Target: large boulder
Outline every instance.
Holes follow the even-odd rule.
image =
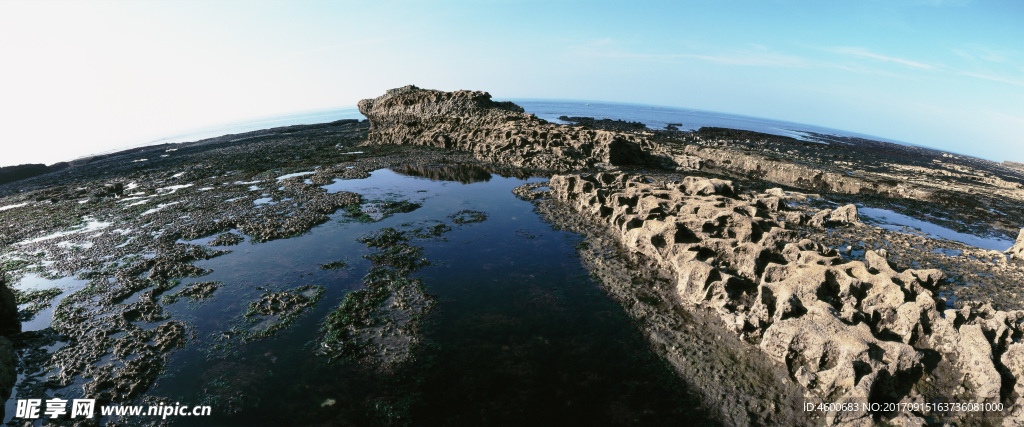
[[[647,157],[641,146],[650,143],[627,133],[589,129],[552,124],[525,112],[522,108],[510,102],[495,102],[487,92],[462,90],[453,92],[423,89],[411,85],[390,90],[378,98],[361,100],[358,104],[359,111],[371,121],[368,143],[419,145],[468,151],[483,160],[518,167],[552,170],[574,170],[593,167],[640,163]]]

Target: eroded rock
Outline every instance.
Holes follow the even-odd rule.
[[[679,182],[655,182],[644,177],[612,173],[555,175],[549,183],[553,196],[573,209],[606,224],[628,250],[653,260],[677,278],[676,289],[682,303],[713,307],[728,326],[763,350],[765,354],[787,367],[793,380],[824,402],[917,402],[936,397],[991,403],[1010,399],[1002,385],[1020,380],[1024,350],[1014,347],[1023,333],[1024,312],[1000,312],[988,306],[967,304],[960,310],[944,310],[932,292],[944,275],[940,270],[897,270],[888,261],[884,250],[866,252],[863,261],[844,260],[835,250],[808,239],[797,240],[795,233],[773,218],[787,217],[793,212],[778,212],[785,204],[765,203],[766,198],[779,198],[781,191],[738,197],[731,183],[690,176]],[[854,204],[819,212],[808,222],[821,228],[860,223]],[[938,376],[958,378],[964,389],[951,395],[923,396],[917,389],[917,383]],[[878,413],[830,412],[828,423],[840,425],[871,424]],[[901,414],[903,424],[924,421],[913,414]],[[937,355],[948,364],[924,361]]]
[[[1019,234],[1014,245],[1009,249],[1005,252],[1012,258],[1020,260],[1024,260],[1024,229],[1021,229]]]
[[[647,143],[634,135],[618,132],[578,128],[552,124],[525,113],[522,108],[510,102],[494,102],[486,91],[464,91],[446,92],[422,89],[410,86],[389,90],[382,97],[361,100],[358,105],[360,111],[371,123],[369,143],[422,145],[473,152],[480,159],[510,166],[550,170],[568,170],[594,167],[601,164],[616,165],[644,162],[645,155],[641,146]]]

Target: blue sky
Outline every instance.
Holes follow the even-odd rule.
[[[257,117],[348,106],[408,83],[428,88],[489,90],[496,98],[559,98],[643,103],[699,109],[784,120],[865,133],[994,160],[1024,160],[1024,1],[731,1],[689,2],[461,1],[429,2],[351,1],[22,2],[0,0],[0,105],[1,165],[35,162],[50,163],[181,133],[196,128]]]

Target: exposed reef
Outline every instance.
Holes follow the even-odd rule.
[[[736,333],[788,368],[792,378],[819,401],[847,403],[923,403],[941,400],[996,403],[1016,399],[1014,385],[1020,382],[1018,340],[1024,333],[1024,311],[997,311],[988,306],[966,305],[959,310],[947,309],[933,292],[944,274],[938,270],[895,270],[885,259],[884,252],[866,251],[864,262],[844,260],[835,250],[808,239],[800,239],[785,223],[815,223],[819,226],[855,226],[859,222],[851,206],[812,215],[786,209],[777,192],[738,194],[729,181],[690,177],[674,182],[653,182],[641,176],[601,173],[594,175],[557,175],[549,183],[553,196],[581,214],[590,216],[609,226],[625,248],[649,258],[676,277],[676,290],[681,304],[711,306]],[[865,410],[831,412],[829,424],[871,422],[874,415]],[[923,422],[981,415],[921,411],[911,416]],[[937,385],[942,382],[959,385],[951,390]]]
[[[359,105],[371,122],[370,140],[379,143],[426,145],[465,150],[491,162],[556,171],[600,166],[609,169],[628,165],[651,168],[654,180],[621,172],[553,176],[550,185],[552,196],[573,210],[608,226],[626,251],[648,259],[675,278],[675,296],[682,305],[712,307],[727,327],[787,369],[791,379],[805,389],[808,398],[816,402],[879,403],[974,402],[1018,406],[1016,342],[1024,333],[1024,311],[1000,311],[979,303],[962,303],[950,310],[938,291],[947,275],[939,269],[897,269],[884,249],[865,249],[861,260],[850,259],[813,238],[860,227],[873,228],[861,222],[856,204],[818,210],[805,203],[794,209],[786,202],[809,198],[777,188],[762,192],[738,190],[732,181],[710,178],[703,174],[731,177],[766,190],[765,182],[829,194],[871,197],[870,201],[901,199],[953,207],[951,222],[972,223],[965,230],[1007,235],[1024,199],[1024,181],[1019,171],[928,149],[857,139],[814,134],[804,140],[730,129],[704,128],[694,132],[650,132],[643,128],[606,131],[614,140],[630,141],[629,161],[615,161],[602,150],[552,151],[541,135],[550,135],[554,128],[505,103],[493,103],[485,92],[444,93],[405,87]],[[948,421],[988,423],[1015,412],[869,411],[863,405],[860,411],[830,411],[825,420],[830,424],[860,424],[887,420],[900,423]],[[608,127],[615,122],[565,117],[585,126]],[[657,168],[699,175],[671,178]],[[1023,249],[1020,240],[1007,253],[1016,258]],[[524,135],[521,144],[508,144],[512,135]],[[593,156],[596,162],[577,161],[580,154]],[[1009,268],[1001,277],[1015,277],[1018,268]]]
[[[576,126],[547,123],[509,102],[494,102],[486,92],[444,92],[407,86],[358,104],[370,122],[347,121],[266,130],[190,143],[147,147],[80,160],[43,174],[0,185],[0,257],[13,285],[32,274],[41,278],[74,277],[67,289],[0,288],[0,395],[16,381],[19,395],[38,397],[71,391],[106,402],[142,402],[168,367],[172,353],[199,339],[183,310],[226,300],[239,310],[222,339],[212,367],[197,376],[208,382],[211,398],[224,398],[226,414],[245,413],[239,389],[263,387],[261,374],[247,375],[236,389],[217,379],[229,372],[277,363],[273,353],[258,360],[232,361],[232,348],[264,344],[301,324],[315,335],[301,357],[333,364],[350,358],[373,379],[406,375],[429,340],[421,336],[437,302],[417,272],[428,265],[422,241],[460,234],[460,228],[504,222],[497,213],[458,206],[441,212],[420,200],[399,200],[386,193],[369,196],[326,188],[386,167],[403,174],[470,184],[492,180],[495,173],[523,178],[546,175],[514,190],[553,223],[584,235],[577,249],[584,264],[633,319],[651,344],[726,425],[845,425],[946,423],[964,425],[1024,425],[1024,233],[1024,170],[1012,162],[999,164],[918,147],[810,133],[800,139],[732,129],[652,130],[638,123],[571,117]],[[338,282],[258,287],[217,279],[190,279],[211,274],[208,260],[266,242],[297,237],[326,222],[378,231],[362,234],[363,254],[318,260],[313,271]],[[1018,239],[1010,248],[984,249],[909,230],[886,229],[868,215],[868,207],[884,208],[972,235]],[[906,404],[898,409],[804,411],[806,403]],[[410,415],[405,396],[388,396],[394,407],[366,398],[372,410]],[[437,217],[420,224],[374,223],[394,216],[429,211]],[[19,322],[50,314],[54,320],[46,329],[21,331]],[[963,411],[924,405],[949,402],[989,405],[993,410]],[[321,412],[334,405],[362,405],[317,396]],[[342,288],[345,296],[326,304],[324,294]]]

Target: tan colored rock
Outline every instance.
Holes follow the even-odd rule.
[[[600,130],[595,130],[552,124],[524,112],[522,108],[510,102],[494,102],[486,91],[465,91],[445,92],[406,86],[386,91],[385,95],[372,99],[364,99],[358,103],[359,111],[370,120],[369,143],[419,145],[467,151],[484,160],[517,167],[553,170],[575,170],[600,166],[643,163],[647,157],[642,146],[650,147],[650,143],[631,134]]]
[[[1018,236],[1014,245],[1005,252],[1005,253],[1010,255],[1010,257],[1020,260],[1024,260],[1024,228],[1022,228]]]
[[[829,222],[840,224],[856,224],[860,222],[856,205],[849,204],[834,210],[829,217]]]
[[[771,219],[771,207],[764,199],[778,194],[741,195],[733,185],[691,176],[679,182],[656,183],[639,176],[612,173],[555,175],[549,183],[554,198],[608,226],[628,250],[649,258],[676,276],[676,292],[683,304],[713,307],[725,322],[746,337],[753,338],[768,356],[787,367],[792,379],[826,402],[886,400],[904,400],[914,378],[922,378],[924,349],[933,349],[952,362],[969,399],[992,402],[1009,397],[1001,395],[1001,368],[1024,383],[1024,346],[1013,342],[1024,334],[1024,312],[1003,312],[986,305],[967,304],[957,310],[941,311],[932,291],[945,275],[940,270],[896,270],[884,250],[866,250],[863,262],[843,259],[835,250],[812,240],[796,240],[796,235]],[[855,205],[820,212],[809,221],[791,210],[785,219],[827,225],[859,223]],[[830,425],[870,425],[872,418],[866,413],[834,413],[825,417]],[[900,424],[917,425],[922,419],[908,415],[898,418]]]

